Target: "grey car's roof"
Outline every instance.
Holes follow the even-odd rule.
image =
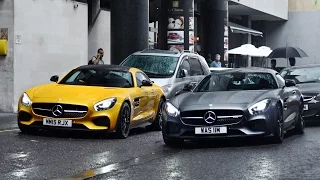
[[[96,65],[84,65],[77,68],[75,69],[104,69],[108,70],[123,71],[129,71],[130,69],[130,67],[115,65],[105,65],[100,64]]]
[[[284,68],[282,71],[296,69],[307,68],[320,67],[320,64],[307,64],[309,65],[296,66]]]
[[[272,69],[267,68],[253,67],[249,67],[247,68],[239,68],[225,69],[227,70],[217,72],[217,73],[238,72],[245,72],[243,73],[247,72],[262,73],[266,73],[277,74],[278,72]]]

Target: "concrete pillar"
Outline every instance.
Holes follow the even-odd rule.
[[[251,16],[242,16],[243,25],[249,28],[251,28]],[[243,36],[245,36],[244,44],[252,44],[252,36],[251,34],[247,34]],[[248,56],[247,59],[247,63],[248,67],[251,67],[252,65],[252,60],[251,56]]]
[[[227,62],[225,60],[224,56],[225,52],[228,48],[228,37],[227,32],[225,35],[225,27],[228,27],[228,0],[205,0],[201,5],[201,18],[202,22],[201,23],[203,26],[202,31],[203,31],[201,39],[200,38],[201,44],[201,48],[206,58],[209,53],[214,60],[215,54],[221,54],[221,60],[222,66],[226,66]],[[224,48],[225,41],[226,39],[226,48]]]
[[[111,3],[111,64],[119,65],[126,57],[135,52],[148,48],[149,26],[149,0],[112,0]]]

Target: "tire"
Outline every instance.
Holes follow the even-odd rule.
[[[130,110],[131,112],[129,104],[126,101],[122,106],[118,116],[118,119],[116,129],[116,136],[119,138],[124,139],[128,137],[130,130],[130,119],[131,115]]]
[[[18,126],[21,132],[27,134],[34,134],[39,130],[37,129],[31,128],[25,125],[18,123]]]
[[[274,134],[273,141],[278,144],[283,142],[284,137],[283,120],[283,112],[281,107],[278,103],[277,108],[277,119],[275,123],[274,124]]]
[[[297,122],[295,126],[295,130],[296,134],[304,134],[305,122],[302,116],[303,107],[301,107],[299,113]]]
[[[162,108],[164,104],[165,101],[161,98],[159,102],[157,114],[155,119],[151,126],[151,129],[157,131],[161,131],[162,129]]]
[[[172,147],[178,147],[183,145],[184,141],[183,139],[176,139],[167,137],[167,136],[163,129],[162,128],[162,133],[164,142],[167,146]]]

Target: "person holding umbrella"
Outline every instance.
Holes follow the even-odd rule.
[[[293,47],[285,46],[287,47],[282,47],[274,49],[269,55],[268,58],[284,58],[289,59],[290,66],[295,66],[296,62],[296,58],[308,57],[308,55],[301,49],[297,47]]]
[[[291,67],[295,66],[296,62],[295,58],[293,57],[291,58],[289,58],[289,62]]]

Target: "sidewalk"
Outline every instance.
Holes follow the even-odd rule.
[[[17,114],[13,113],[0,113],[0,130],[13,129],[14,129],[18,128],[17,121]]]

